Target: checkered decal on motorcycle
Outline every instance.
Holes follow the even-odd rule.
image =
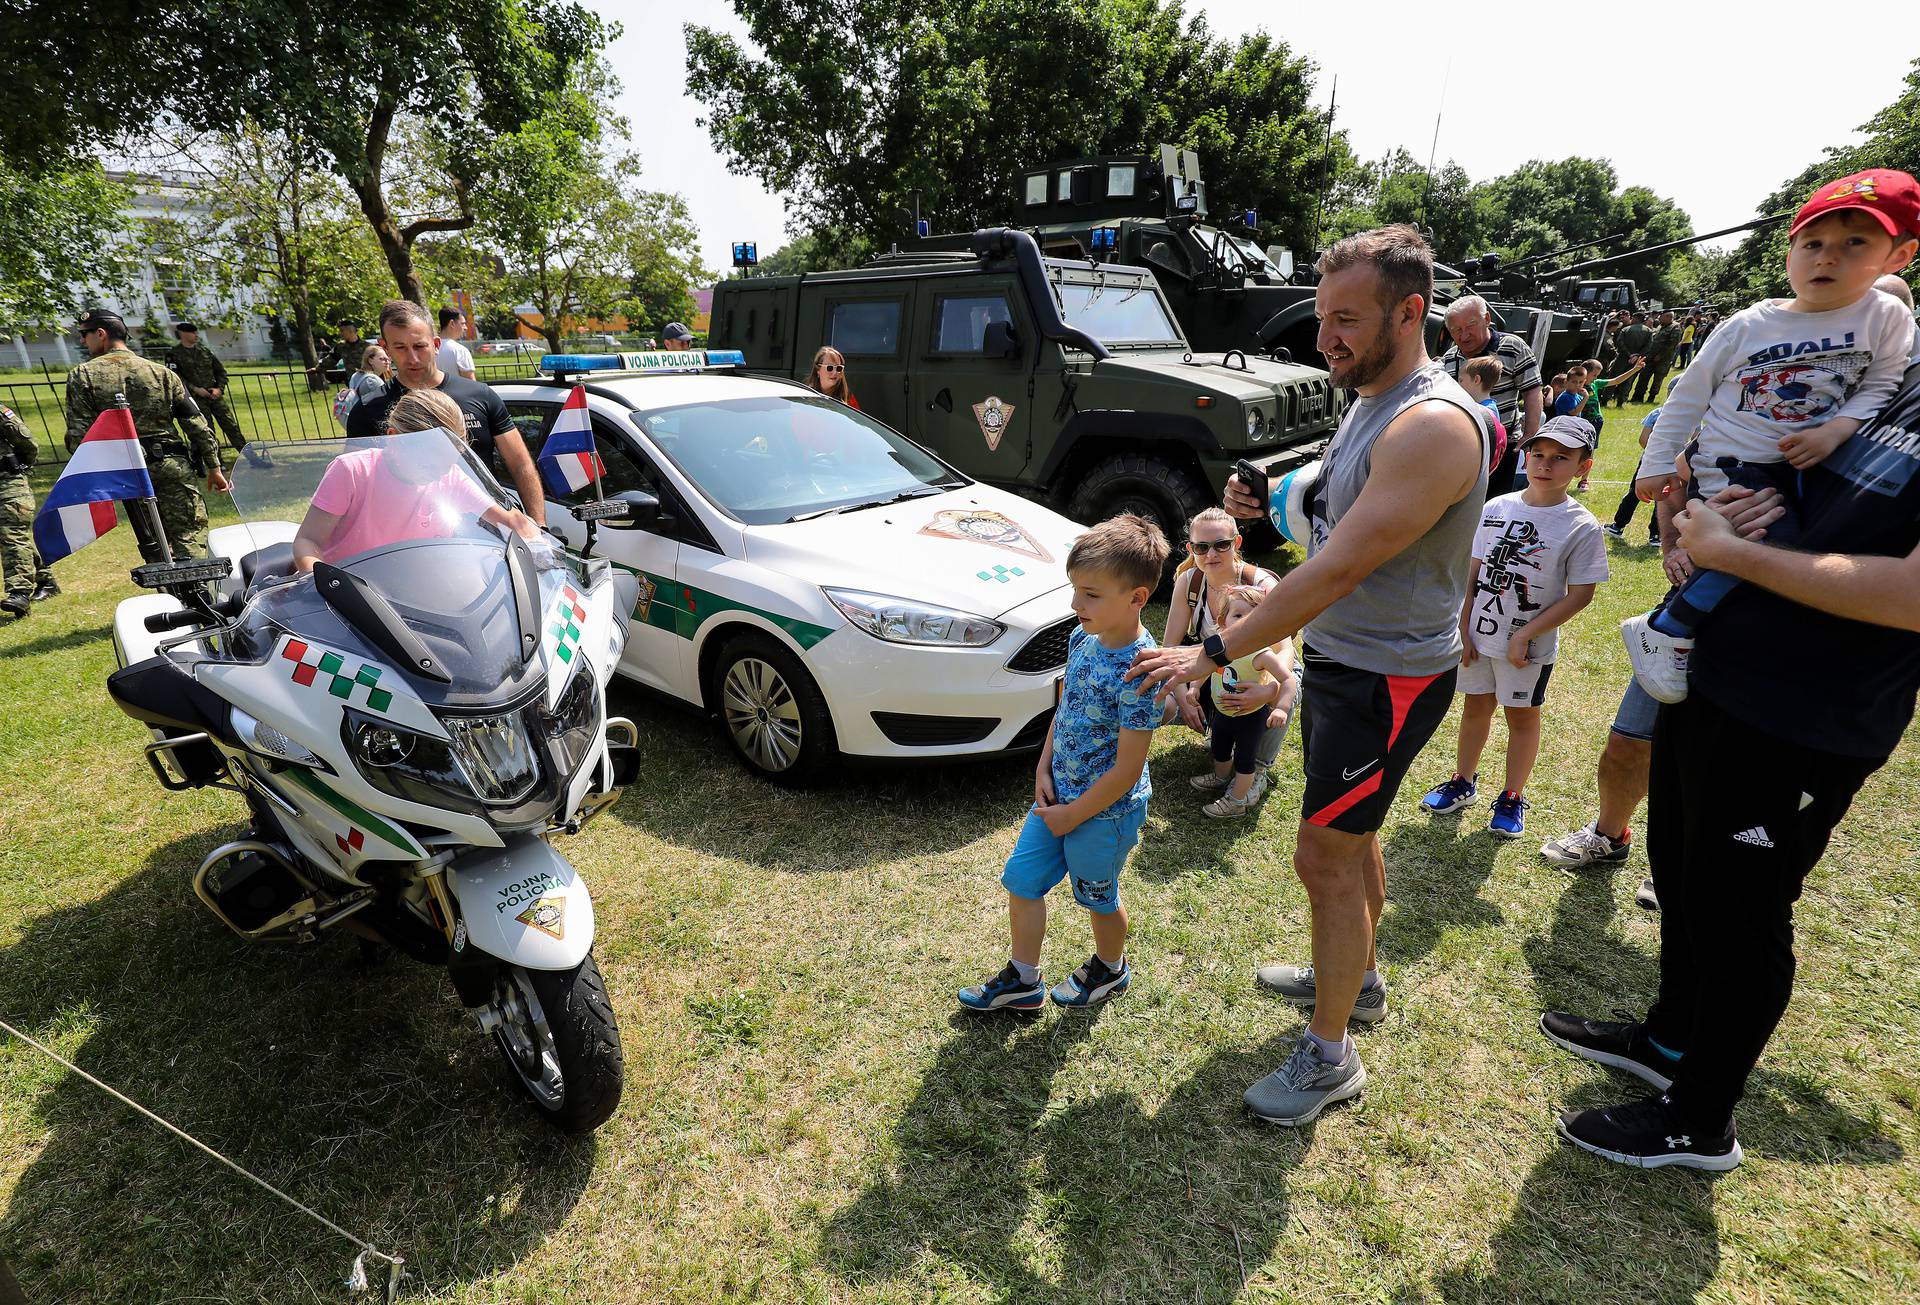
[[[556,641],[554,651],[563,663],[570,663],[576,653],[586,613],[576,589],[564,584],[554,608],[554,620],[549,631]]]
[[[356,688],[365,688],[364,706],[375,712],[386,712],[392,703],[393,693],[378,687],[382,669],[363,662],[351,673],[346,672],[346,659],[332,651],[318,653],[303,641],[289,638],[280,655],[294,664],[290,672],[292,680],[303,687],[313,687],[319,682],[331,696],[350,701]]]

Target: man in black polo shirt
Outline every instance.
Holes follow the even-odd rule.
[[[536,524],[545,525],[544,494],[538,472],[522,438],[497,393],[486,384],[440,371],[436,357],[439,344],[431,319],[422,307],[405,299],[384,303],[380,316],[380,338],[393,362],[394,375],[383,393],[357,403],[347,418],[347,435],[353,438],[371,438],[385,434],[385,418],[393,403],[408,390],[437,388],[455,401],[464,413],[469,443],[485,466],[503,468],[520,496],[523,510]]]
[[[1479,356],[1495,356],[1502,365],[1502,376],[1489,395],[1509,436],[1507,450],[1488,478],[1487,499],[1513,491],[1519,449],[1538,432],[1544,413],[1539,365],[1532,350],[1519,335],[1494,330],[1489,306],[1481,296],[1469,295],[1453,301],[1446,309],[1446,327],[1452,343],[1439,360],[1440,366],[1457,381],[1465,362]]]
[[[1792,550],[1740,537],[1723,513],[1764,526],[1779,510],[1753,516],[1772,498],[1730,488],[1718,513],[1698,506],[1676,518],[1682,545],[1696,565],[1745,580],[1701,628],[1691,662],[1689,699],[1663,709],[1655,729],[1647,828],[1649,853],[1662,912],[1660,994],[1644,1021],[1617,1023],[1548,1012],[1540,1023],[1549,1038],[1576,1055],[1624,1070],[1660,1089],[1660,1095],[1620,1106],[1562,1113],[1558,1129],[1576,1146],[1633,1165],[1730,1170],[1742,1157],[1733,1124],[1733,1107],[1789,1001],[1793,982],[1792,905],[1861,784],[1889,759],[1912,718],[1920,675],[1920,368],[1916,365],[1882,413],[1805,476],[1799,506],[1803,535]],[[1821,672],[1804,674],[1793,649],[1820,648]]]

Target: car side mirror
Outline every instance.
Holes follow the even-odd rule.
[[[987,357],[1015,361],[1022,357],[1022,349],[1017,330],[1012,322],[996,321],[986,324],[983,334],[983,352]]]
[[[602,523],[612,529],[640,529],[653,530],[659,527],[663,513],[661,504],[657,496],[645,490],[633,489],[621,491],[610,496],[608,502],[624,505],[626,509],[624,516],[607,520]]]

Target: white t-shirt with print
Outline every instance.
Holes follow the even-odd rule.
[[[1474,540],[1473,555],[1481,564],[1472,603],[1470,631],[1477,653],[1491,657],[1504,656],[1511,634],[1565,596],[1571,585],[1604,582],[1608,577],[1608,556],[1598,520],[1582,504],[1570,498],[1551,507],[1531,507],[1518,492],[1490,499],[1484,507]],[[1530,660],[1538,664],[1555,661],[1559,630],[1555,629],[1532,640]]]

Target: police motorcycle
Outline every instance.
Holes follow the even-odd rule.
[[[596,919],[586,883],[555,843],[611,807],[638,769],[635,726],[606,712],[605,688],[623,649],[636,584],[592,553],[592,522],[627,515],[625,503],[591,502],[574,511],[590,523],[584,556],[506,529],[512,502],[464,446],[435,430],[378,439],[277,444],[271,465],[238,464],[232,494],[244,523],[214,530],[208,558],[150,565],[134,572],[147,593],[121,602],[113,626],[119,668],[107,681],[114,703],[153,731],[144,755],[163,788],[225,788],[247,803],[252,830],[207,855],[192,878],[195,895],[223,923],[248,941],[308,944],[342,929],[445,969],[538,1114],[566,1132],[588,1132],[610,1116],[622,1095],[623,1059],[618,1028],[592,952]],[[335,484],[358,483],[362,513],[341,517],[326,539],[358,551],[297,570],[294,545],[317,488],[332,468]]]

